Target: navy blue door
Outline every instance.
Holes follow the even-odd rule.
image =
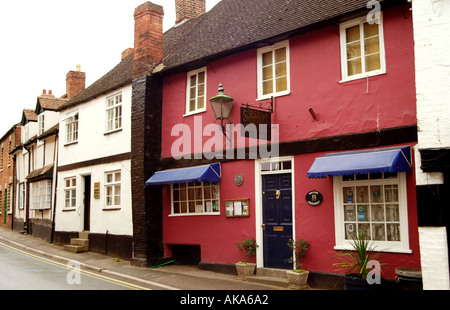
[[[275,174],[271,175],[262,175],[263,219],[263,233],[264,267],[287,269],[291,269],[293,264],[288,262],[292,256],[292,252],[287,244],[292,237],[293,233],[292,224],[292,185],[291,174]]]

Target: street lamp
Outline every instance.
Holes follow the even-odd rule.
[[[216,120],[220,120],[221,122],[221,129],[225,136],[226,136],[225,128],[224,124],[224,120],[228,120],[229,116],[231,112],[234,101],[235,100],[231,97],[227,96],[224,92],[224,89],[221,83],[219,86],[219,93],[215,96],[213,97],[209,100],[216,118]]]

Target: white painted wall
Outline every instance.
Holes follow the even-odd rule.
[[[131,152],[131,107],[132,87],[129,85],[117,91],[96,98],[86,103],[81,104],[73,108],[61,112],[60,119],[60,133],[61,141],[59,145],[59,166],[61,166],[109,156]],[[122,130],[114,133],[105,135],[106,129],[106,98],[122,90]],[[66,134],[65,119],[77,112],[79,113],[79,122],[78,143],[69,145],[65,145]]]
[[[450,97],[448,93],[450,82],[450,1],[446,0],[412,0],[415,48],[416,83],[417,99],[418,137],[419,143],[416,148],[416,167],[420,167],[420,155],[417,149],[450,147]],[[436,184],[443,184],[443,176],[439,173],[423,173],[420,169],[416,169],[417,185]]]
[[[91,233],[105,234],[106,232],[117,235],[132,235],[133,231],[132,221],[131,198],[131,181],[130,176],[131,160],[109,164],[86,167],[58,173],[58,184],[57,209],[55,225],[56,231],[84,231],[84,206],[83,202],[84,180],[84,176],[91,175],[91,184],[90,229]],[[114,171],[120,170],[122,175],[121,192],[121,205],[120,209],[108,210],[106,207],[105,194],[105,172]],[[65,208],[64,183],[65,179],[75,177],[77,180],[76,208]],[[94,199],[94,183],[100,183],[100,199]]]
[[[58,191],[56,221],[55,225],[56,231],[77,232],[84,231],[84,206],[83,202],[84,176],[91,175],[91,181],[90,232],[102,234],[108,233],[118,235],[133,235],[131,203],[131,160],[112,163],[87,166],[58,173]],[[60,136],[58,166],[59,167],[131,152],[131,108],[132,86],[128,85],[116,91],[98,97],[67,110],[62,111],[60,117]],[[106,209],[105,192],[105,172],[121,170],[121,208],[116,210],[110,210]],[[107,97],[122,92],[122,130],[112,133],[106,134],[106,109]],[[65,178],[77,177],[76,208],[65,209]],[[78,135],[78,143],[66,144],[66,118],[73,116],[77,112],[79,116]],[[100,199],[94,199],[94,183],[100,183]]]
[[[447,236],[446,227],[419,227],[419,238],[421,253],[421,264],[424,290],[450,290],[450,285],[449,276],[448,272],[449,268],[448,261]]]
[[[415,148],[416,162],[416,185],[443,184],[443,175],[439,173],[424,173],[420,168],[421,160],[418,149],[450,147],[450,98],[448,90],[450,83],[450,1],[446,0],[412,0],[415,49],[416,83],[417,98],[418,144]],[[449,273],[447,243],[447,233],[445,227],[420,227],[419,232],[422,270],[424,289],[449,289]]]

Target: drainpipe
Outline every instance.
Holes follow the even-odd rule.
[[[53,160],[54,165],[53,170],[53,186],[54,190],[53,201],[52,227],[51,232],[50,243],[53,243],[54,234],[55,230],[55,223],[56,209],[57,189],[57,182],[58,180],[57,175],[58,157],[57,152],[58,148],[57,148],[59,140],[59,136],[56,132],[55,139],[54,147]]]

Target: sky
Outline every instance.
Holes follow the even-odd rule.
[[[121,60],[121,53],[134,45],[134,9],[147,0],[22,0],[20,1],[0,1],[0,139],[12,127],[21,121],[23,109],[35,109],[38,96],[45,90],[51,90],[56,97],[62,97],[66,92],[66,74],[80,64],[81,70],[86,73],[86,88],[116,66]],[[175,0],[150,0],[154,3],[164,6],[164,32],[175,25]],[[207,12],[221,0],[206,0]]]

